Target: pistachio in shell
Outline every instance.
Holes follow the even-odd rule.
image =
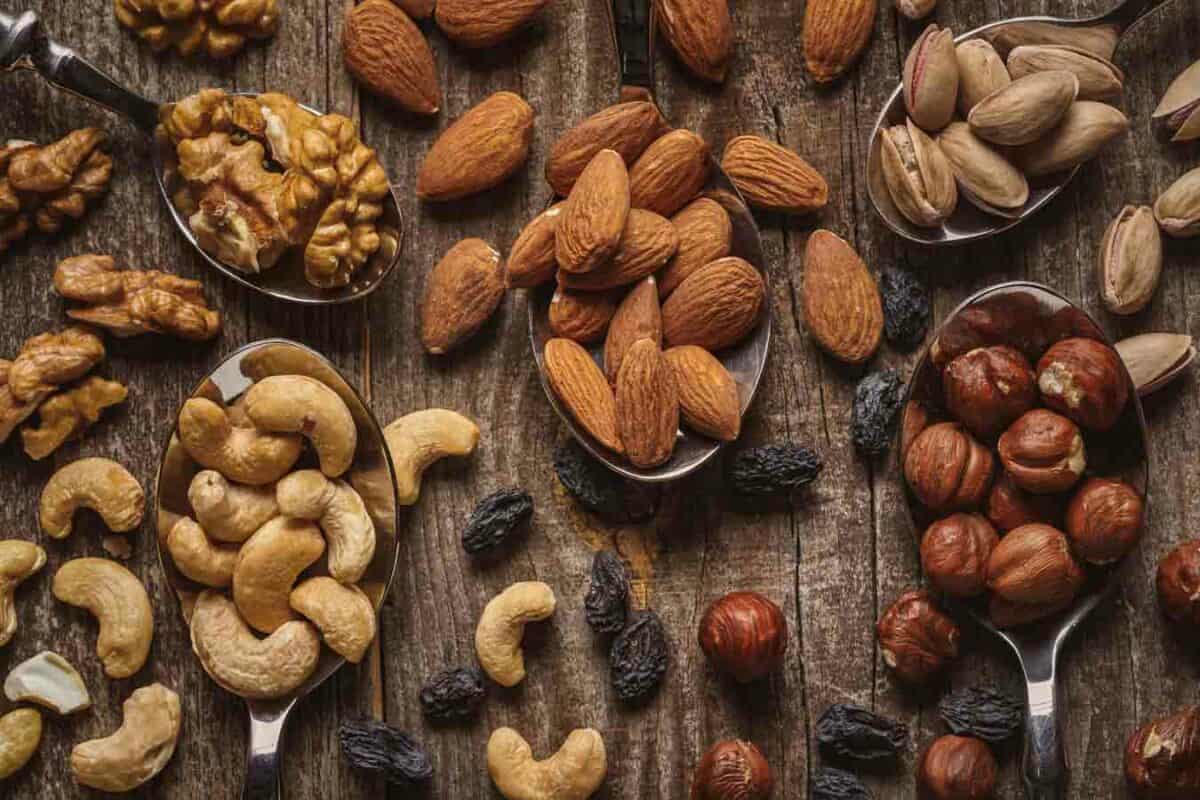
[[[1200,235],[1200,168],[1196,168],[1184,174],[1160,195],[1154,207],[1154,214],[1163,232],[1175,238],[1190,238]]]
[[[1113,101],[1123,93],[1124,73],[1109,60],[1089,51],[1065,45],[1025,45],[1013,49],[1009,54],[1007,62],[1008,73],[1015,79],[1039,72],[1055,70],[1065,70],[1074,73],[1079,81],[1078,100]]]
[[[1063,70],[1034,73],[1012,81],[1009,85],[996,91],[975,105],[968,116],[968,123],[977,136],[994,144],[1009,146],[1025,145],[1036,141],[1057,125],[1075,100],[1079,87],[1078,80],[1073,73]]]
[[[904,98],[910,117],[925,130],[935,132],[942,129],[953,119],[959,83],[958,66],[952,32],[933,24],[926,28],[908,53],[903,72]]]
[[[1028,177],[1038,177],[1072,169],[1096,156],[1102,149],[1128,132],[1130,125],[1128,118],[1119,110],[1109,105],[1093,101],[1077,101],[1070,106],[1057,127],[1037,141],[1019,148],[1015,153],[1015,160]]]
[[[1010,73],[1003,60],[992,45],[984,39],[970,39],[956,46],[956,54],[959,70],[959,84],[958,107],[961,114],[966,117],[976,104],[994,92],[1007,86],[1011,83]]]
[[[1040,21],[1020,21],[995,26],[981,34],[990,41],[999,53],[1006,56],[1018,46],[1045,44],[1075,47],[1111,60],[1114,54],[1119,36],[1119,29],[1114,25],[1069,26]]]
[[[1200,60],[1190,66],[1171,83],[1153,114],[1152,119],[1155,125],[1170,135],[1173,141],[1180,142],[1200,138]]]
[[[1151,207],[1126,205],[1108,227],[1100,249],[1098,268],[1101,299],[1111,313],[1124,315],[1133,314],[1141,310],[1148,304],[1157,288],[1162,268],[1162,245],[1160,232]]]
[[[881,160],[885,181],[894,203],[907,220],[920,227],[938,227],[955,211],[958,194],[953,171],[938,145],[909,118],[905,124],[883,129],[881,136]]]
[[[937,141],[952,169],[964,196],[973,204],[987,213],[1009,218],[1017,216],[1028,200],[1029,184],[1024,175],[1001,154],[974,134],[967,123],[953,122],[943,130]]]
[[[1161,388],[1184,373],[1196,358],[1196,352],[1191,335],[1160,332],[1153,332],[1134,336],[1117,342],[1114,346],[1130,375],[1139,395],[1143,397]]]

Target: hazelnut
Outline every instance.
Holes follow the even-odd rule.
[[[943,368],[957,356],[979,347],[1000,344],[1012,345],[1032,359],[1044,350],[1047,342],[1043,307],[1036,296],[1018,289],[1001,293],[994,293],[955,314],[945,325],[931,346],[930,357],[936,367]]]
[[[917,499],[931,510],[938,511],[969,508],[980,503],[986,495],[994,470],[994,459],[992,453],[973,438],[957,423],[945,422],[929,426],[915,438],[904,458],[904,471],[907,482]]]
[[[957,513],[932,523],[924,534],[920,549],[922,567],[931,584],[940,591],[951,596],[965,598],[976,596],[986,590],[986,567],[989,556],[999,540],[993,525],[979,513]]]
[[[1023,415],[1000,436],[998,447],[1001,462],[1016,484],[1021,488],[1033,493],[1042,494],[1064,491],[1074,485],[1085,470],[1086,456],[1083,439],[1078,428],[1069,418],[1045,409],[1035,409]]]
[[[1200,796],[1200,706],[1190,706],[1171,716],[1155,721],[1135,731],[1128,742],[1125,753],[1125,769],[1128,782],[1135,797],[1151,800],[1190,800]]]
[[[989,748],[983,741],[974,738],[949,735],[935,740],[925,751],[920,760],[918,768],[918,786],[922,797],[928,800],[987,800],[994,796],[998,770],[997,763]]]
[[[1178,623],[1200,627],[1200,539],[1181,543],[1160,562],[1157,572],[1156,586],[1160,604],[1168,617]]]
[[[998,595],[993,595],[989,602],[989,615],[996,628],[1007,629],[1018,627],[1036,622],[1064,611],[1072,605],[1073,598],[1058,603],[1030,604],[1014,603]]]
[[[946,408],[977,437],[990,438],[1000,433],[1011,423],[1036,404],[1037,392],[1034,373],[1029,363],[1020,352],[1009,346],[998,345],[978,348],[957,357],[948,364],[943,374],[943,385]]]
[[[931,415],[925,405],[916,400],[910,400],[905,406],[901,417],[900,451],[902,459],[908,451],[912,443],[919,434],[929,426],[931,419]]]
[[[1140,540],[1144,508],[1142,497],[1133,487],[1123,481],[1103,478],[1090,478],[1081,484],[1070,501],[1066,516],[1066,531],[1071,540],[1077,555],[1085,561],[1096,564],[1107,564],[1118,560],[1127,554]]]
[[[943,669],[949,660],[957,657],[960,632],[956,624],[940,610],[927,592],[918,590],[901,595],[877,623],[877,633],[885,663],[903,680],[910,683],[922,683],[933,677]]]
[[[1027,492],[1019,487],[1007,471],[1003,471],[993,485],[988,497],[986,512],[989,519],[999,531],[1005,532],[1029,523],[1038,522],[1055,526],[1060,526],[1063,514],[1062,505],[1058,497],[1050,495],[1037,495]]]
[[[1108,430],[1115,424],[1124,409],[1129,393],[1129,379],[1118,354],[1111,348],[1099,341],[1085,338],[1069,338],[1056,343],[1043,354],[1037,365],[1038,386],[1046,405],[1063,413],[1085,428],[1100,431]]]
[[[1034,523],[1019,527],[1008,533],[992,551],[987,567],[987,587],[999,596],[1011,602],[1026,605],[1052,605],[1071,601],[1083,585],[1085,578],[1084,572],[1072,555],[1068,540],[1062,532],[1048,525]]]
[[[699,629],[699,643],[706,656],[718,669],[731,675],[738,681],[744,683],[762,678],[781,665],[787,646],[787,621],[781,609],[768,598],[758,593],[746,591],[729,593],[713,602],[703,614]]]
[[[739,740],[726,740],[713,745],[703,756],[697,768],[691,791],[691,800],[763,800],[769,796],[773,786],[772,773],[763,753],[751,742]]]

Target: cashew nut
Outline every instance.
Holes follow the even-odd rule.
[[[308,520],[317,521],[328,543],[328,565],[330,574],[341,583],[355,583],[361,578],[373,559],[376,543],[375,527],[362,499],[356,490],[343,480],[329,480],[318,470],[303,470],[291,473],[276,484],[276,498],[280,511],[286,516]]]
[[[419,497],[423,473],[433,463],[446,456],[466,456],[473,452],[478,442],[479,430],[475,423],[459,413],[444,409],[426,409],[408,414],[395,420],[384,429],[385,440],[395,468],[397,489],[400,505],[414,505]]]
[[[27,708],[19,708],[0,717],[0,780],[6,779],[26,765],[36,751],[41,739],[42,729],[42,720],[39,711]]]
[[[197,520],[209,537],[216,540],[229,543],[242,543],[264,524],[279,513],[274,486],[244,486],[230,482],[217,471],[205,470],[196,474],[189,487],[188,498]]]
[[[543,620],[553,615],[556,605],[555,595],[548,585],[539,581],[514,583],[491,600],[484,609],[477,626],[475,643],[480,665],[492,680],[505,687],[511,687],[521,682],[526,675],[521,644],[525,625],[529,622]]]
[[[92,457],[78,460],[57,470],[43,489],[40,501],[40,522],[43,532],[54,538],[64,538],[71,533],[74,514],[80,508],[88,508],[97,512],[110,530],[117,532],[131,531],[139,526],[143,518],[145,502],[144,492],[138,482],[123,466],[109,459]]]
[[[242,545],[233,571],[232,594],[238,610],[252,628],[264,633],[271,633],[290,620],[298,618],[289,605],[289,596],[299,575],[319,558],[325,550],[325,542],[317,526],[310,522],[277,516],[265,524]]]
[[[329,577],[315,577],[302,582],[290,594],[291,607],[315,624],[320,631],[326,645],[336,653],[352,663],[359,663],[375,636],[376,630],[376,615],[375,608],[365,593],[356,586],[346,586]]]
[[[167,548],[176,567],[184,576],[206,586],[221,588],[231,585],[235,564],[238,557],[238,548],[214,544],[200,525],[190,518],[182,518],[177,521],[168,537]]]
[[[265,433],[253,428],[234,426],[224,408],[205,398],[192,398],[185,403],[178,419],[178,435],[189,455],[203,467],[216,470],[229,479],[240,483],[260,485],[274,482],[288,472],[300,455],[304,443],[300,437],[287,434]]]
[[[332,478],[344,473],[352,464],[357,444],[357,429],[349,408],[337,393],[321,382],[301,375],[277,375],[265,378],[251,386],[245,397],[245,412],[258,428],[268,431],[301,434],[308,438],[316,452],[323,473]]]
[[[75,781],[81,785],[108,792],[127,792],[141,786],[159,773],[173,756],[182,721],[180,700],[176,693],[159,683],[136,689],[124,703],[122,725],[109,737],[82,742],[74,747],[71,754],[71,767]]]
[[[41,547],[23,540],[0,540],[0,647],[6,645],[16,633],[18,622],[14,599],[16,587],[27,578],[39,571],[46,563],[46,553]]]
[[[43,651],[14,667],[5,679],[3,689],[7,699],[13,702],[33,702],[48,708],[63,716],[91,707],[90,697],[85,683],[80,675],[71,664],[58,654],[51,651]]]
[[[223,688],[244,698],[269,699],[288,695],[304,683],[317,667],[321,648],[320,635],[312,624],[299,620],[286,623],[265,639],[258,639],[238,613],[236,606],[227,597],[212,591],[204,591],[195,602],[190,623],[193,649],[208,675]]]
[[[504,727],[493,732],[487,745],[487,763],[490,776],[502,795],[509,800],[584,800],[594,794],[604,781],[607,767],[606,751],[602,737],[596,730],[590,728],[573,730],[558,751],[550,758],[540,761],[534,760],[530,745],[516,730]]]
[[[97,651],[107,675],[114,678],[127,678],[136,673],[145,663],[153,636],[153,613],[146,590],[134,574],[117,562],[99,558],[80,558],[69,561],[60,567],[53,580],[52,592],[60,601],[89,610],[99,621]]]

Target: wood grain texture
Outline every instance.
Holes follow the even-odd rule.
[[[0,655],[0,674],[43,648],[55,649],[80,668],[92,692],[94,709],[70,719],[49,719],[42,747],[29,767],[0,787],[11,798],[84,798],[65,766],[73,743],[114,730],[123,700],[136,687],[158,679],[180,692],[186,714],[179,750],[161,777],[134,796],[162,798],[237,797],[244,767],[245,725],[242,704],[209,681],[191,655],[186,630],[158,566],[151,525],[135,534],[131,564],[154,598],[157,629],[150,663],[134,680],[109,681],[94,654],[95,622],[53,600],[49,579],[64,560],[103,553],[100,520],[88,516],[65,542],[47,542],[36,528],[37,494],[55,467],[82,455],[108,455],[127,465],[149,489],[178,405],[209,366],[243,343],[274,334],[296,338],[324,352],[364,389],[382,421],[428,405],[459,409],[479,422],[482,444],[472,459],[431,469],[419,504],[403,513],[399,571],[382,616],[380,657],[343,670],[299,706],[291,725],[283,775],[288,799],[383,797],[383,785],[346,767],[336,749],[336,726],[354,715],[376,713],[420,738],[432,751],[438,772],[428,797],[449,800],[497,797],[484,768],[485,741],[494,727],[513,725],[545,756],[580,725],[601,730],[611,758],[602,798],[683,798],[700,754],[716,739],[740,735],[762,746],[776,774],[778,798],[804,798],[810,773],[820,764],[811,726],[831,702],[855,702],[903,719],[914,727],[914,750],[896,771],[868,777],[878,799],[914,800],[914,753],[941,732],[934,693],[916,695],[898,686],[881,663],[872,624],[896,596],[920,582],[916,540],[908,527],[894,458],[862,459],[847,440],[856,372],[818,353],[798,313],[801,256],[810,230],[826,226],[852,243],[874,273],[896,262],[913,267],[934,291],[936,320],[972,292],[1001,280],[1024,278],[1048,283],[1081,302],[1117,337],[1151,329],[1200,333],[1197,245],[1169,241],[1161,289],[1146,310],[1128,319],[1104,313],[1092,265],[1105,227],[1124,203],[1146,203],[1200,157],[1200,144],[1167,147],[1151,138],[1148,115],[1172,77],[1200,55],[1200,0],[1178,0],[1134,32],[1116,56],[1129,78],[1123,103],[1134,122],[1132,135],[1092,165],[1037,220],[997,240],[952,251],[905,247],[869,210],[863,159],[874,116],[894,84],[907,49],[921,30],[881,2],[874,37],[860,64],[831,89],[809,86],[797,41],[804,0],[733,3],[736,49],[724,87],[704,85],[666,54],[658,58],[659,99],[668,121],[703,134],[717,153],[736,134],[759,134],[796,150],[829,180],[831,204],[814,218],[761,217],[776,323],[770,366],[737,448],[787,438],[818,448],[827,465],[820,480],[791,501],[763,509],[725,494],[718,464],[665,491],[655,521],[614,527],[578,511],[554,480],[550,454],[566,434],[542,394],[529,351],[524,295],[513,291],[478,337],[447,359],[426,356],[417,337],[418,304],[426,273],[461,237],[479,236],[503,251],[550,197],[542,176],[546,149],[558,134],[617,96],[612,47],[600,0],[559,0],[509,45],[476,53],[453,47],[428,21],[419,23],[431,40],[444,93],[443,113],[431,121],[404,115],[355,90],[341,63],[338,43],[347,0],[289,0],[279,35],[222,64],[155,55],[116,24],[109,0],[26,0],[56,37],[150,97],[175,98],[207,85],[284,90],[307,102],[356,116],[399,187],[412,187],[429,142],[452,120],[495,90],[520,92],[536,110],[533,159],[511,179],[477,198],[434,207],[401,190],[407,229],[402,265],[366,304],[309,312],[264,299],[208,270],[173,229],[146,166],[147,150],[130,126],[24,74],[0,74],[4,108],[0,136],[48,140],[87,123],[109,130],[117,164],[111,192],[83,222],[59,238],[32,237],[0,262],[0,354],[12,353],[27,336],[64,323],[63,302],[49,290],[53,266],[64,256],[105,251],[129,266],[168,268],[202,281],[226,322],[214,344],[109,340],[110,358],[100,372],[130,385],[130,402],[45,463],[30,464],[15,438],[0,451],[0,536],[35,539],[50,553],[45,571],[18,591],[21,630]],[[1197,380],[1189,376],[1145,405],[1152,432],[1151,521],[1144,544],[1123,574],[1122,590],[1086,624],[1064,661],[1070,758],[1078,768],[1071,798],[1122,797],[1121,748],[1137,722],[1193,701],[1200,663],[1167,629],[1154,602],[1152,580],[1159,557],[1200,528]],[[527,681],[513,690],[493,688],[482,718],[464,727],[433,728],[422,719],[415,697],[425,678],[440,668],[472,663],[474,623],[487,600],[514,580],[550,582],[560,600],[554,620],[530,632]],[[583,622],[583,602],[592,549],[613,546],[638,567],[637,597],[659,610],[674,643],[673,659],[662,694],[642,710],[622,708],[609,687],[605,649]],[[704,663],[695,628],[707,602],[734,588],[762,591],[787,611],[790,627],[785,668],[766,682],[744,688],[719,677]],[[529,537],[510,558],[483,565],[466,558],[458,541],[463,523],[479,497],[511,484],[529,489],[537,506]],[[942,0],[935,21],[959,31],[1005,16],[1034,13],[1086,16],[1111,6],[1110,0]],[[955,687],[984,683],[1021,692],[1016,664],[985,636],[967,629],[965,655],[947,679]],[[1003,749],[1000,798],[1020,797],[1017,747]],[[909,370],[916,356],[884,345],[870,366]]]

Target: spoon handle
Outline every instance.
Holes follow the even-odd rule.
[[[1031,800],[1061,800],[1066,797],[1069,779],[1069,768],[1063,743],[1063,733],[1061,719],[1058,713],[1059,687],[1052,668],[1051,673],[1045,680],[1027,679],[1028,712],[1026,720],[1024,750],[1022,761],[1022,776],[1027,798]]]
[[[251,708],[248,740],[247,767],[242,796],[243,800],[278,800],[282,795],[280,781],[281,748],[285,727],[294,701],[277,713],[260,715]]]
[[[654,22],[650,0],[604,0],[608,8],[616,47],[621,88],[620,101],[641,100],[652,100],[654,89],[654,56],[653,49]]]

